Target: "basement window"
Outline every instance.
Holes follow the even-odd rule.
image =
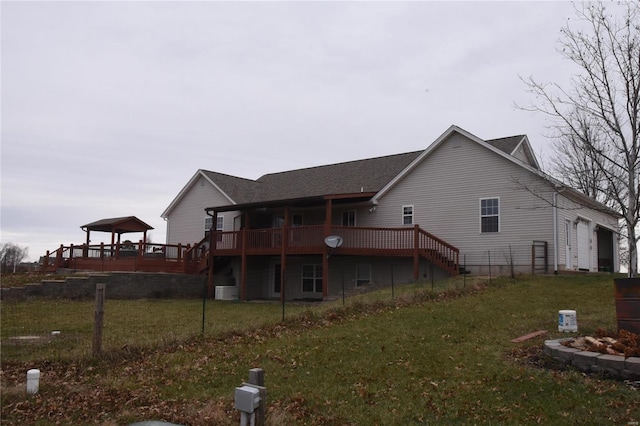
[[[322,293],[323,288],[322,287],[323,282],[322,275],[322,264],[307,264],[302,266],[302,291],[305,293]]]

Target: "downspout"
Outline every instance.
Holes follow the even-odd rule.
[[[554,274],[558,275],[558,263],[559,259],[558,252],[558,232],[557,225],[558,221],[557,204],[557,197],[558,193],[556,190],[552,195],[553,219],[553,227],[554,261]]]

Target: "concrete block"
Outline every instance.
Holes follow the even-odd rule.
[[[640,374],[640,357],[630,357],[626,359],[625,358],[624,369],[627,370]]]
[[[561,346],[556,349],[556,355],[558,359],[564,362],[571,362],[573,359],[575,353],[580,352],[580,350],[573,348],[569,348],[561,345]]]
[[[601,354],[593,352],[582,351],[575,353],[572,361],[572,365],[581,371],[586,372],[590,371],[593,364],[596,364],[596,360]]]
[[[623,356],[610,355],[604,354],[606,355],[600,355],[597,359],[597,365],[602,368],[607,369],[614,369],[618,371],[625,369],[625,360]]]
[[[638,372],[627,370],[621,370],[619,373],[621,378],[625,380],[640,380],[640,373]]]

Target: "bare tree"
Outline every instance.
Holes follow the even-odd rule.
[[[559,52],[578,67],[579,72],[572,77],[568,88],[555,83],[542,83],[530,77],[523,80],[532,94],[537,98],[536,104],[523,109],[544,113],[552,118],[554,124],[550,127],[557,142],[556,146],[566,165],[563,177],[590,195],[612,206],[622,214],[629,244],[628,257],[629,277],[637,275],[637,247],[639,239],[637,229],[640,217],[640,7],[637,2],[624,2],[617,6],[625,9],[621,17],[612,15],[602,3],[584,3],[576,8],[579,25],[584,24],[585,29],[573,28],[568,24],[562,29]]]
[[[585,150],[579,138],[574,135],[564,135],[560,138],[555,140],[553,145],[556,155],[550,160],[552,175],[561,177],[565,184],[580,191],[589,197],[600,202],[609,207],[615,209],[615,202],[607,188],[607,181],[604,173],[598,168],[597,163]],[[610,146],[604,145],[600,148],[608,157],[612,155]],[[590,131],[590,129],[580,129],[586,132]]]
[[[2,273],[11,272],[15,273],[19,264],[24,260],[28,253],[28,248],[23,248],[15,244],[11,243],[6,243],[1,245],[0,246],[0,266]]]

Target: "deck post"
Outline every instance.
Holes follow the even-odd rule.
[[[139,265],[142,260],[144,252],[143,241],[141,240],[139,240],[138,248],[137,253],[137,265]]]
[[[322,255],[323,276],[322,277],[323,285],[323,289],[322,293],[324,298],[328,297],[329,274],[328,248],[326,244],[324,244],[324,238],[328,237],[331,233],[332,215],[332,200],[328,199],[326,202],[326,208],[324,230],[323,234]]]
[[[285,278],[287,258],[286,249],[287,233],[286,231],[287,229],[284,225],[281,229],[282,234],[281,253],[281,266],[280,281],[281,279],[280,286],[280,296],[281,302],[284,302],[285,292]]]
[[[414,226],[414,231],[413,264],[413,276],[415,282],[419,279],[419,260],[420,262],[419,253],[419,227],[416,223]]]
[[[61,267],[62,263],[62,256],[64,248],[63,244],[61,244],[60,247],[57,252],[56,257],[55,266],[55,270],[56,270]]]
[[[214,230],[210,228],[209,233],[209,245],[207,277],[207,289],[208,297],[215,297],[214,268],[214,264],[215,256],[214,254],[216,245],[215,242],[216,238],[214,234]],[[212,224],[217,223],[217,213],[218,212],[214,211],[214,215],[212,220]]]
[[[246,254],[247,246],[247,228],[243,228],[241,232],[242,232],[241,241],[242,239],[241,256],[241,277],[240,300],[246,300],[246,286],[247,264],[247,252]]]

